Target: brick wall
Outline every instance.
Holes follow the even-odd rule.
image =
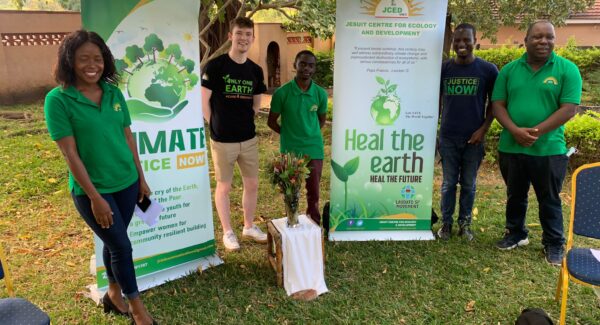
[[[20,103],[29,103],[42,99],[48,90],[56,86],[52,73],[56,60],[58,45],[65,35],[80,28],[81,24],[80,14],[76,12],[13,11],[0,11],[0,105],[10,105]]]

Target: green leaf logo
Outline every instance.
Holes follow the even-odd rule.
[[[376,80],[382,87],[374,98],[370,109],[371,115],[376,124],[384,126],[391,125],[397,120],[400,115],[400,98],[396,95],[397,84],[391,84],[390,80],[386,80],[379,76],[375,76]]]
[[[348,178],[354,174],[355,174],[358,169],[359,165],[359,155],[345,163],[343,167],[336,162],[332,159],[331,161],[332,169],[335,175],[338,179],[344,183],[344,210],[348,209],[347,208],[347,186]]]
[[[343,182],[347,182],[348,178],[348,175],[343,167],[338,164],[334,161],[332,159],[331,164],[332,164],[332,168],[336,177],[341,181]]]

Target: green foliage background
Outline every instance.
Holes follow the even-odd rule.
[[[333,88],[333,79],[334,55],[333,51],[325,52],[315,52],[313,51],[317,58],[316,71],[313,77],[314,81],[319,85],[325,88]]]
[[[600,69],[600,49],[595,47],[591,48],[584,48],[578,47],[574,38],[570,38],[566,46],[555,48],[556,54],[566,58],[575,63],[579,68],[584,79],[592,78],[592,74]],[[519,58],[525,53],[525,49],[517,47],[504,47],[479,50],[475,50],[475,55],[496,65],[500,69],[510,62]],[[313,79],[320,85],[324,87],[333,87],[333,73],[334,51],[330,52],[315,52],[317,59],[317,71]],[[456,54],[452,51],[450,57],[452,57]],[[584,89],[589,88],[584,83]]]
[[[577,115],[565,124],[565,134],[566,142],[568,147],[574,147],[579,151],[570,158],[570,168],[574,170],[582,164],[600,161],[600,152],[598,149],[600,146],[600,113],[590,110]],[[487,134],[486,145],[486,160],[493,163],[497,158],[497,148],[499,136],[502,130],[502,126],[495,119]]]
[[[600,49],[596,48],[588,48],[586,49],[578,47],[574,38],[570,38],[566,45],[562,47],[555,48],[555,52],[560,56],[564,57],[575,63],[579,68],[583,76],[586,76],[592,72],[600,66]],[[525,53],[525,48],[511,47],[502,47],[498,48],[481,50],[475,50],[475,55],[484,59],[497,65],[498,69],[502,69],[506,64],[521,57]]]
[[[539,19],[545,19],[550,21],[557,26],[564,25],[566,20],[574,13],[583,12],[593,4],[595,0],[529,0],[525,1],[519,0],[504,0],[500,1],[478,0],[448,0],[448,12],[452,22],[456,25],[457,23],[468,22],[477,27],[478,32],[477,34],[492,41],[496,41],[496,33],[500,26],[516,26],[522,30],[526,29],[529,24]]]

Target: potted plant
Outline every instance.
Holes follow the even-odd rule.
[[[269,171],[272,184],[278,187],[279,191],[283,194],[286,212],[287,222],[288,227],[295,227],[299,224],[298,217],[298,206],[300,194],[304,180],[308,177],[310,171],[307,166],[309,161],[308,157],[299,156],[293,153],[284,153],[273,158]]]

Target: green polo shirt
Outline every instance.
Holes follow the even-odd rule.
[[[500,71],[493,90],[492,101],[506,101],[508,114],[514,123],[520,127],[534,127],[549,117],[564,103],[580,104],[582,88],[582,80],[578,67],[570,61],[557,55],[553,52],[544,66],[534,72],[527,62],[527,52],[520,58],[508,64]],[[539,137],[531,147],[524,147],[518,144],[510,132],[505,128],[502,132],[499,140],[498,151],[508,153],[518,153],[536,156],[544,156],[565,154],[567,150],[564,134],[564,125]]]
[[[272,97],[270,111],[280,114],[281,118],[280,149],[281,153],[290,152],[301,155],[307,155],[312,159],[324,159],[324,146],[318,116],[326,114],[328,97],[327,92],[313,81],[307,91],[302,91],[295,80],[291,80],[276,90]]]
[[[59,86],[50,91],[45,98],[44,110],[47,126],[52,140],[56,141],[68,136],[74,136],[79,156],[82,161],[91,180],[99,193],[113,193],[126,188],[135,182],[138,178],[133,156],[125,137],[124,128],[131,125],[131,121],[125,100],[121,92],[116,86],[103,82],[99,82],[103,92],[100,107],[88,99],[72,86],[65,89]],[[75,180],[71,172],[69,172],[69,190],[78,195],[85,195],[84,191]]]

